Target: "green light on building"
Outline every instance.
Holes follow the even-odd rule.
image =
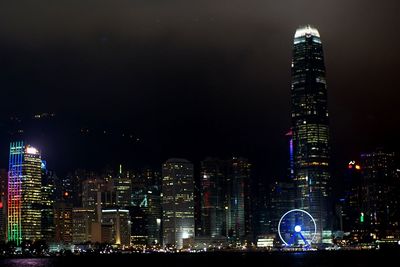
[[[363,223],[364,221],[364,214],[362,211],[360,217],[360,222]]]

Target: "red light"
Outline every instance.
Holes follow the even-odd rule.
[[[351,169],[353,168],[353,165],[348,165],[348,168]]]
[[[4,203],[0,202],[0,209],[3,208],[3,204]]]

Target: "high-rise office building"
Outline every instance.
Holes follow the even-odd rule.
[[[115,179],[113,179],[113,182],[116,193],[116,204],[120,207],[127,207],[131,205],[132,199],[132,187],[131,178],[122,172],[122,169]]]
[[[54,204],[54,214],[55,236],[55,243],[71,244],[73,240],[73,222],[72,218],[73,214],[73,210],[72,203],[64,202],[58,202]]]
[[[252,222],[250,186],[250,175],[251,165],[247,159],[235,157],[228,161],[227,162],[227,182],[228,184],[227,201],[228,212],[227,221],[228,236],[238,239],[242,239],[246,237],[250,237],[252,233]]]
[[[251,165],[246,158],[234,158],[227,160],[223,160],[212,158],[208,158],[201,162],[200,181],[201,203],[201,225],[199,235],[204,238],[208,238],[212,243],[212,239],[217,239],[222,236],[226,237],[230,241],[235,244],[244,241],[250,241],[254,238],[253,223],[253,214],[252,207],[257,207],[254,202],[251,206],[251,179],[250,175]],[[260,213],[258,217],[262,217],[260,209]]]
[[[10,147],[8,186],[8,232],[7,236],[9,241],[13,241],[19,244],[24,240],[37,240],[41,239],[41,206],[42,202],[41,193],[41,156],[39,150],[22,142],[11,142]]]
[[[329,181],[330,183],[330,156],[329,133],[329,119],[327,101],[327,88],[325,76],[325,70],[323,50],[319,32],[316,28],[309,26],[305,26],[297,29],[294,36],[294,41],[292,65],[291,106],[292,133],[293,143],[294,177],[297,190],[296,195],[296,204],[297,208],[303,209],[311,213],[315,219],[317,224],[317,242],[322,242],[322,235],[324,230],[329,230],[330,226],[328,211],[328,198],[330,194]]]
[[[95,221],[100,222],[101,218],[101,209],[108,207],[115,207],[116,203],[116,196],[115,191],[113,185],[110,180],[108,183],[104,179],[94,178],[95,177],[84,180],[82,183],[82,208],[90,208],[95,210],[97,220]]]
[[[146,211],[147,219],[147,226],[148,244],[151,245],[161,244],[162,240],[161,224],[162,216],[161,200],[160,189],[157,185],[149,188],[147,198],[147,207]]]
[[[263,237],[270,232],[270,222],[269,205],[268,207],[270,197],[268,184],[268,180],[263,176],[256,175],[252,177],[251,192],[251,197],[252,203],[251,208],[251,212],[253,215],[252,226],[254,237],[255,238],[259,237]]]
[[[102,209],[102,226],[101,224],[102,231],[102,241],[105,242],[118,245],[123,245],[128,246],[130,245],[131,233],[130,222],[129,211],[124,209]]]
[[[55,236],[54,213],[54,206],[56,197],[55,182],[57,178],[53,172],[47,170],[45,164],[42,164],[42,189],[41,187],[42,195],[42,208],[41,212],[42,220],[41,224],[42,230],[42,237],[47,243],[54,241]]]
[[[69,175],[60,180],[61,184],[57,190],[57,196],[61,196],[61,200],[62,199],[66,201],[72,202],[74,207],[82,207],[82,185],[84,181],[92,178],[97,176],[93,171],[88,171],[84,169],[78,169],[73,172],[67,174]]]
[[[283,214],[284,214],[289,210],[293,209],[295,206],[294,199],[295,201],[295,195],[293,183],[281,181],[275,182],[270,185],[269,202],[268,208],[269,212],[269,216],[268,216],[270,220],[269,225],[269,230],[273,233],[278,233],[278,223]]]
[[[218,159],[208,158],[201,162],[200,182],[201,184],[201,236],[211,237],[226,236],[226,218],[225,214],[227,186],[226,167],[226,162]]]
[[[165,162],[162,167],[162,175],[163,179],[162,190],[163,222],[163,242],[164,246],[173,246],[177,248],[182,248],[184,239],[194,237],[195,224],[194,221],[194,181],[193,164],[184,159],[171,158]]]
[[[98,192],[101,192],[105,186],[106,182],[102,179],[92,177],[94,178],[85,179],[82,183],[82,207],[96,209],[97,205],[99,201],[98,197]]]
[[[360,221],[362,210],[363,184],[361,167],[358,161],[352,160],[346,167],[344,174],[343,194],[339,200],[339,204],[337,205],[339,222],[337,228],[345,232],[353,232],[358,233],[363,230],[362,224]]]
[[[87,242],[92,240],[91,236],[92,232],[92,223],[96,223],[96,217],[94,209],[86,208],[73,208],[72,219],[72,235],[73,243],[76,244]]]
[[[137,245],[142,245],[146,244],[151,245],[160,245],[162,242],[161,221],[162,217],[161,200],[161,174],[157,171],[147,168],[142,171],[132,176],[132,200],[131,205],[133,206],[129,208],[132,223],[131,226],[132,244]]]
[[[377,237],[381,237],[392,236],[397,231],[400,224],[400,213],[399,192],[400,182],[397,177],[395,163],[395,154],[386,152],[378,148],[375,152],[361,154],[361,176],[362,174],[361,211],[363,214],[363,222],[365,229],[372,233],[375,233]]]
[[[128,208],[130,217],[130,222],[131,222],[130,226],[131,232],[131,244],[137,246],[135,245],[140,245],[145,246],[148,242],[148,237],[147,224],[148,224],[146,211],[147,207],[146,208],[144,204],[143,206],[132,206]]]

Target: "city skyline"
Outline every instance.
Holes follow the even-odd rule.
[[[394,262],[400,248],[400,115],[397,108],[400,97],[398,74],[400,67],[400,0],[394,0],[295,0],[112,0],[20,0],[0,2],[0,266],[102,266],[143,264],[153,266],[254,266],[262,264],[276,266],[379,266]]]
[[[362,6],[340,0],[312,4],[307,0],[274,2],[270,0],[235,0],[227,6],[207,0],[198,5],[191,3],[121,0],[121,7],[103,0],[89,0],[85,3],[43,0],[45,5],[26,4],[33,10],[9,16],[19,9],[15,3],[0,4],[0,87],[4,89],[4,100],[0,108],[0,254],[40,256],[72,254],[121,254],[169,252],[307,251],[400,249],[400,141],[398,137],[400,118],[395,110],[399,98],[397,72],[400,53],[396,45],[400,40],[392,24],[400,21],[395,11],[398,4],[391,0],[384,6],[371,2]],[[7,19],[13,30],[1,24]]]
[[[163,5],[135,2],[125,6],[98,5],[92,16],[87,16],[88,5],[73,2],[74,16],[65,11],[65,2],[60,1],[60,6],[35,6],[21,19],[16,15],[18,4],[2,3],[1,18],[8,23],[0,23],[1,72],[0,83],[6,98],[18,100],[19,105],[16,109],[12,101],[5,101],[1,108],[0,146],[8,146],[10,116],[31,118],[35,115],[54,112],[57,118],[53,125],[44,129],[35,122],[29,121],[24,129],[34,145],[39,146],[53,168],[65,171],[85,166],[98,170],[106,165],[149,164],[155,166],[173,156],[184,157],[196,163],[208,156],[230,157],[235,155],[249,158],[260,173],[276,178],[285,175],[286,145],[284,135],[290,126],[290,93],[287,89],[290,84],[291,36],[297,26],[309,23],[316,26],[324,37],[329,56],[326,63],[330,94],[329,104],[332,134],[332,163],[335,170],[357,155],[359,151],[369,151],[380,145],[397,152],[400,148],[397,136],[398,116],[388,116],[395,108],[398,95],[395,69],[400,56],[395,45],[398,39],[394,25],[398,24],[395,1],[387,1],[385,6],[375,2],[361,1],[328,1],[311,4],[303,0],[295,3],[287,1],[237,1],[228,8],[205,1],[199,8],[171,3],[176,9]],[[87,128],[96,133],[87,137],[75,137]],[[0,154],[0,166],[6,168],[7,154]],[[333,23],[340,16],[346,24]],[[122,138],[122,133],[140,140]],[[76,150],[68,144],[79,143]],[[52,14],[57,14],[58,19],[52,22]],[[72,158],[77,153],[79,158],[75,163]],[[92,156],[88,151],[99,151]]]

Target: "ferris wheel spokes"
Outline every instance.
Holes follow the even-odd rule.
[[[310,247],[316,235],[316,224],[314,219],[311,214],[304,210],[298,209],[293,209],[285,213],[281,218],[278,225],[278,233],[282,241],[286,246],[290,246],[301,245],[298,241],[302,242],[305,247]]]

